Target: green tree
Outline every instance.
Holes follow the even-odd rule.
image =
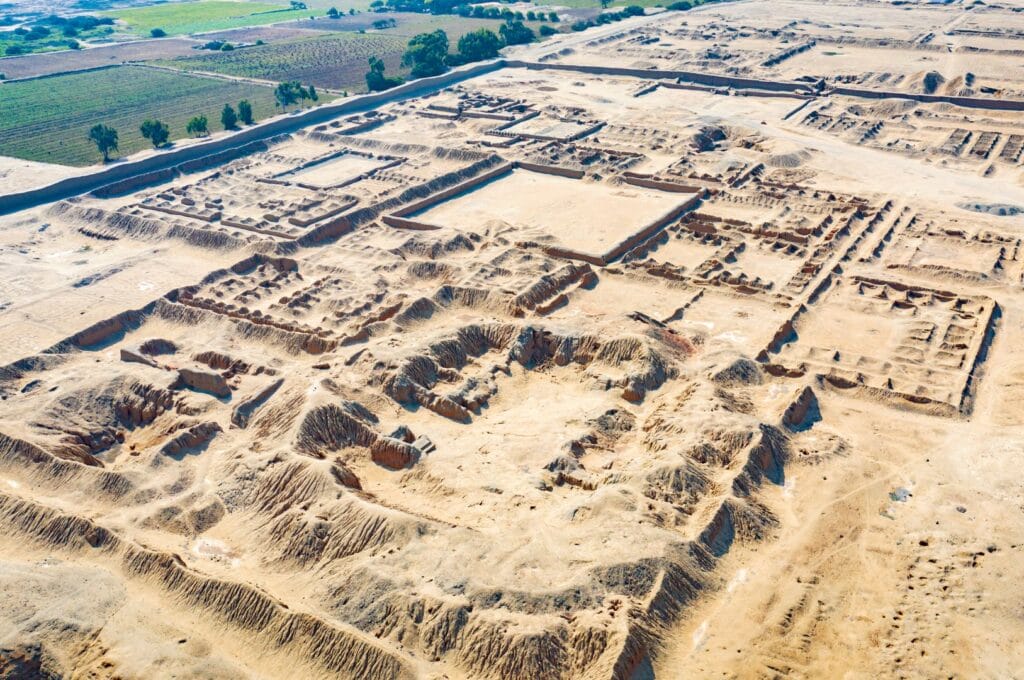
[[[403,79],[396,77],[388,77],[384,75],[385,65],[381,59],[375,56],[371,56],[368,60],[369,66],[369,70],[365,76],[368,90],[373,92],[386,90],[401,84]]]
[[[463,35],[458,42],[458,50],[464,62],[478,61],[497,57],[503,44],[500,38],[493,32],[487,29],[481,29]]]
[[[274,92],[275,100],[277,105],[285,109],[289,106],[305,99],[306,92],[297,81],[279,83]]]
[[[109,152],[118,150],[118,132],[113,128],[100,123],[91,128],[88,135],[88,139],[94,143],[103,156],[104,163],[109,162]]]
[[[536,39],[534,32],[524,25],[522,21],[509,21],[500,27],[499,31],[504,42],[508,45],[524,44],[532,42]]]
[[[188,123],[186,127],[187,133],[193,136],[203,136],[208,134],[208,118],[204,115],[200,115],[192,118]]]
[[[549,36],[557,34],[558,32],[557,30],[546,24],[539,26],[539,34],[542,36]]]
[[[612,1],[613,0],[600,0],[600,2],[602,9],[606,9],[611,5]]]
[[[231,130],[237,128],[238,116],[233,107],[229,104],[225,104],[221,114],[221,121],[225,130]]]
[[[150,141],[155,149],[160,147],[166,144],[169,138],[169,129],[167,125],[159,120],[146,119],[140,127],[140,132],[142,136]]]
[[[250,125],[254,122],[251,104],[246,100],[241,100],[238,105],[238,117],[241,122],[246,125]]]
[[[425,33],[414,36],[409,42],[402,59],[402,64],[411,68],[411,75],[416,78],[438,75],[446,70],[446,61],[449,44],[447,35],[443,30],[438,29],[430,33]]]
[[[159,28],[153,28],[150,32],[151,38],[161,38],[167,35],[163,29]]]
[[[307,90],[307,96],[311,101],[316,102],[319,100],[318,94],[314,86],[311,84]]]
[[[336,7],[331,7],[327,12],[327,16],[330,18],[335,19],[339,18],[340,13]]]

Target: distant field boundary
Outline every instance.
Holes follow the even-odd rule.
[[[181,166],[279,135],[289,133],[342,116],[371,109],[387,103],[421,95],[476,76],[499,70],[506,65],[502,59],[457,68],[442,75],[415,80],[383,92],[358,95],[293,114],[280,116],[227,135],[142,158],[113,164],[87,174],[66,178],[45,186],[0,196],[0,214],[7,214],[99,190],[109,185],[152,174],[155,178],[172,176]]]
[[[2,81],[4,85],[18,83],[47,79],[74,74],[74,75],[116,68],[130,64],[120,63],[112,63],[79,69],[40,74],[15,78],[9,78]]]

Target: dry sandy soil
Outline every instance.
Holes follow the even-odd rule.
[[[431,93],[268,141],[264,149],[215,168],[150,184],[140,181],[0,218],[0,674],[15,678],[1024,678],[1024,482],[1024,351],[1022,113],[989,107],[1019,97],[1024,20],[1014,6],[785,2],[736,2],[624,23],[515,52],[535,68],[510,67]],[[689,71],[802,84],[774,94],[755,86],[712,86],[603,71],[607,67]],[[955,103],[898,97],[926,91],[972,98]],[[889,95],[836,91],[845,84]]]

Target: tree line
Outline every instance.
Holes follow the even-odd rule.
[[[496,57],[504,46],[530,43],[536,40],[536,34],[520,20],[510,19],[501,25],[497,34],[485,27],[463,35],[457,43],[457,51],[451,53],[448,35],[441,29],[414,36],[409,42],[400,64],[410,69],[410,75],[414,78],[430,77],[444,73],[452,67]],[[369,69],[365,77],[367,87],[371,92],[387,90],[401,84],[403,79],[397,76],[387,77],[383,60],[375,55],[368,59]]]
[[[296,104],[300,107],[309,102],[318,102],[319,95],[314,85],[306,87],[297,81],[278,83],[274,91],[275,105],[285,110]],[[94,143],[101,154],[105,163],[109,161],[111,152],[118,151],[119,135],[117,130],[105,124],[96,124],[89,130],[88,139]],[[250,125],[254,123],[252,104],[247,100],[241,100],[235,107],[230,104],[225,104],[220,116],[221,124],[225,130],[233,130],[238,128],[239,124]],[[165,122],[155,119],[146,119],[139,128],[141,136],[150,141],[154,149],[164,147],[170,141],[170,128]],[[206,115],[198,115],[191,118],[186,125],[186,133],[193,138],[209,135],[209,121]]]
[[[600,14],[594,19],[586,21],[578,21],[573,23],[570,27],[572,31],[579,32],[595,26],[616,22],[634,16],[639,16],[644,14],[644,10],[641,6],[630,5],[617,12],[604,12]],[[610,0],[601,0],[602,7],[606,7]]]
[[[104,163],[109,162],[111,153],[118,151],[119,135],[117,129],[104,124],[96,124],[89,130],[88,137],[102,155]],[[237,109],[230,104],[225,104],[221,114],[221,122],[225,130],[237,129],[239,124],[250,125],[254,123],[252,107],[248,100],[241,100],[237,105]],[[158,149],[166,145],[170,138],[170,128],[166,123],[157,119],[146,119],[139,127],[140,134],[152,144],[154,149]],[[205,115],[198,115],[191,118],[186,125],[186,133],[193,137],[205,136],[209,134],[209,121]]]

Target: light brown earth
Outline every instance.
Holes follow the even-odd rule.
[[[1021,113],[985,107],[1019,98],[1024,20],[1012,4],[962,5],[786,2],[734,2],[624,22],[509,54],[539,64],[595,67],[592,71],[507,67],[430,94],[268,141],[265,149],[215,168],[151,184],[141,180],[0,219],[0,676],[20,678],[1007,678],[1024,677],[1024,481],[1024,214]],[[601,72],[606,67],[679,70],[803,84],[784,94]],[[938,92],[976,97],[959,104],[836,93],[837,77],[861,88],[920,94],[925,60],[942,76]],[[812,39],[814,47],[766,66],[766,61]]]

